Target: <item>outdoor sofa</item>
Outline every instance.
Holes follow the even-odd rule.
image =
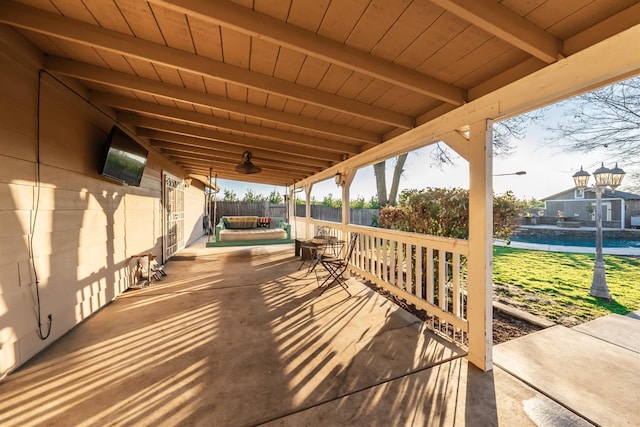
[[[283,217],[234,216],[233,216],[222,216],[216,227],[216,237],[215,246],[221,246],[267,244],[287,243],[291,242],[291,229],[290,224],[286,223]]]

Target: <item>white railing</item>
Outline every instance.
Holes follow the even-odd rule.
[[[308,221],[304,218],[300,217],[296,217],[291,219],[292,234],[292,238],[303,240],[307,240],[312,238],[318,234],[318,230],[322,227],[326,227],[330,229],[330,234],[342,240],[343,233],[342,224],[334,222],[314,219],[313,218]]]
[[[468,240],[446,238],[421,234],[352,225],[345,225],[312,219],[308,222],[303,218],[296,218],[298,227],[309,231],[302,239],[311,238],[316,230],[322,226],[331,228],[331,233],[348,243],[348,233],[355,232],[359,235],[350,263],[352,271],[410,304],[427,313],[427,326],[435,332],[462,347],[466,348],[468,342],[466,261],[468,253]]]

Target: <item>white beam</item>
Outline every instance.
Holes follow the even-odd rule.
[[[492,165],[492,121],[484,120],[470,125],[469,158],[469,241],[467,299],[467,313],[469,341],[468,360],[476,366],[486,371],[492,369],[492,268],[493,216]]]
[[[469,161],[469,139],[462,134],[458,131],[452,131],[442,135],[442,140],[449,146],[458,154],[466,160]]]
[[[312,231],[311,230],[312,226],[310,222],[311,218],[311,194],[313,186],[313,183],[309,183],[304,185],[305,201],[305,234],[306,238],[313,237]]]
[[[301,184],[308,182],[318,182],[331,177],[341,168],[361,168],[415,149],[423,147],[442,139],[443,135],[477,121],[484,119],[497,119],[524,113],[559,101],[615,80],[634,74],[640,73],[640,55],[638,55],[637,42],[640,38],[640,25],[637,25],[610,38],[550,65],[530,75],[474,100],[362,153],[305,180]]]
[[[354,178],[355,178],[355,171],[352,169],[347,169],[340,172],[341,178],[341,186],[342,216],[342,226],[343,235],[346,236],[346,225],[351,224],[351,219],[350,215],[351,211],[350,206],[350,188]]]

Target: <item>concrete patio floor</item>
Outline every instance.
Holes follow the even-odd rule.
[[[527,360],[534,334],[494,347],[500,363],[486,374],[467,363],[465,353],[428,331],[419,320],[355,280],[350,281],[351,298],[337,286],[321,296],[314,277],[305,277],[291,244],[256,247],[205,248],[204,241],[184,250],[166,265],[167,277],[147,288],[127,292],[0,382],[0,426],[156,425],[246,426],[251,425],[364,425],[368,426],[423,425],[525,426],[530,425],[590,425],[579,411],[554,395],[553,378],[536,376],[537,363],[548,358],[540,353],[559,353],[544,334],[533,366]],[[640,379],[623,380],[615,375],[616,387],[634,394],[640,387]],[[623,347],[625,361],[633,370],[640,359],[638,352]],[[560,388],[570,395],[578,393],[568,374]],[[616,349],[597,352],[597,357],[615,357]],[[636,415],[623,405],[621,410],[628,419]],[[609,405],[605,398],[593,405]]]

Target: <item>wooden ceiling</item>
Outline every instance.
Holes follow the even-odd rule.
[[[116,109],[118,120],[190,173],[207,175],[210,167],[221,178],[284,185],[306,178],[387,141],[411,129],[640,23],[640,2],[628,0],[242,0],[25,0],[14,2],[0,1],[0,21],[12,26],[47,55],[44,67],[51,73],[80,80],[89,88],[92,102]],[[263,172],[250,175],[238,174],[234,169],[247,149]]]

